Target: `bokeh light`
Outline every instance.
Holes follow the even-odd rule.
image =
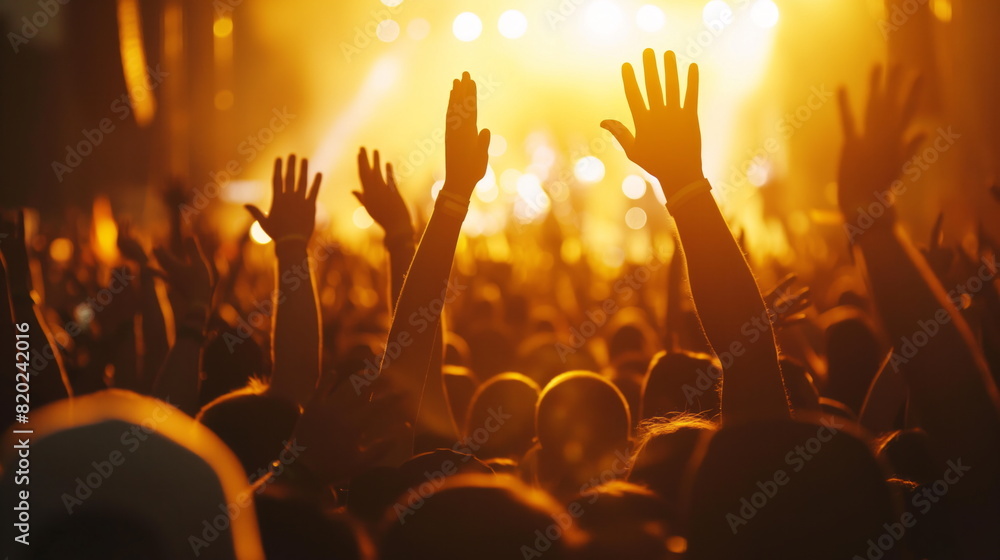
[[[507,141],[502,135],[496,134],[492,134],[490,144],[488,150],[488,155],[491,157],[498,157],[504,155],[507,149]]]
[[[638,207],[632,207],[626,212],[625,219],[626,224],[630,229],[637,230],[642,229],[646,224],[647,220],[647,216],[644,210]]]
[[[733,22],[734,16],[731,8],[724,0],[712,0],[704,6],[702,14],[704,24],[711,29],[716,29],[727,25]]]
[[[588,26],[591,30],[600,35],[609,35],[615,32],[621,26],[622,14],[620,7],[616,3],[609,0],[596,0],[587,8],[586,18]]]
[[[626,197],[635,200],[639,199],[646,193],[646,182],[641,176],[635,175],[629,175],[622,181],[622,190]]]
[[[777,24],[779,17],[779,10],[776,4],[771,0],[757,0],[751,10],[751,20],[758,26],[764,28],[770,28]]]
[[[353,212],[352,220],[356,227],[363,229],[367,229],[374,225],[374,221],[373,219],[364,207],[359,207]]]
[[[510,39],[514,39],[522,37],[527,30],[528,24],[527,19],[523,13],[517,10],[509,10],[500,15],[498,22],[498,28],[501,35]]]
[[[395,20],[387,19],[379,23],[376,29],[376,35],[381,41],[389,43],[397,39],[400,33],[400,26]]]
[[[425,38],[429,35],[431,27],[429,21],[423,18],[416,18],[409,22],[407,26],[407,33],[410,38],[416,40],[421,40]]]
[[[403,1],[404,0],[381,0],[381,2],[385,5],[389,7],[395,7],[400,5]]]
[[[72,257],[74,248],[72,241],[65,238],[57,238],[51,242],[49,250],[50,257],[57,262],[66,262]]]
[[[652,33],[661,30],[665,23],[665,14],[660,8],[654,5],[648,4],[643,6],[637,11],[636,18],[636,24],[641,30]]]
[[[482,22],[478,15],[471,12],[463,12],[456,17],[453,23],[453,32],[456,38],[462,41],[467,42],[473,41],[479,37],[482,31]]]
[[[213,23],[213,32],[216,37],[223,38],[229,36],[233,30],[233,24],[232,19],[228,16],[221,16]]]
[[[583,182],[593,183],[602,180],[605,174],[605,166],[601,160],[594,156],[587,156],[578,160],[574,167],[574,173],[577,179]]]
[[[252,225],[250,229],[250,236],[253,241],[259,244],[268,244],[271,240],[270,236],[266,233],[261,225],[257,220]]]

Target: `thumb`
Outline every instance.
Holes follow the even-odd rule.
[[[246,204],[245,207],[254,219],[260,223],[263,228],[266,221],[266,218],[261,210],[254,205]]]
[[[484,157],[488,157],[488,149],[490,144],[491,138],[491,131],[488,129],[484,129],[480,131],[478,138],[478,145],[480,150]]]
[[[610,132],[621,145],[627,154],[631,151],[631,149],[635,142],[635,138],[631,131],[624,125],[620,122],[616,120],[605,120],[601,122],[600,126]]]
[[[367,207],[363,193],[358,191],[352,191],[352,195],[357,199],[362,206],[367,208]]]

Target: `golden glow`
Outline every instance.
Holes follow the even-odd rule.
[[[931,0],[930,4],[930,8],[935,17],[940,21],[946,23],[951,21],[952,17],[952,0]]]
[[[261,225],[258,221],[255,221],[250,228],[250,238],[256,243],[264,245],[271,242],[270,236],[266,233]]]
[[[147,70],[147,65],[143,42],[138,0],[118,0],[117,11],[120,51],[125,81],[136,122],[139,127],[145,127],[151,122],[155,114],[156,106]]]
[[[410,38],[416,40],[421,40],[427,37],[430,32],[430,24],[425,18],[418,18],[411,21],[407,26],[407,33]]]
[[[517,10],[509,10],[500,15],[498,22],[498,28],[501,35],[509,39],[516,39],[521,37],[526,33],[528,25],[527,19],[523,13]]]
[[[482,31],[482,21],[477,15],[471,12],[463,12],[456,17],[452,27],[455,37],[461,41],[468,42],[473,41],[479,37]]]
[[[586,18],[589,29],[600,35],[609,35],[618,30],[621,25],[622,19],[622,13],[620,7],[614,2],[610,0],[595,0],[587,9]]]
[[[354,211],[353,220],[354,225],[360,229],[367,229],[374,225],[374,221],[373,219],[364,207],[359,207]]]
[[[94,201],[92,212],[93,216],[92,223],[92,240],[94,252],[100,260],[106,264],[112,264],[118,259],[119,253],[117,246],[118,229],[114,219],[109,199],[105,196],[98,196]]]
[[[66,262],[72,257],[74,249],[73,243],[69,239],[63,238],[57,238],[51,242],[49,250],[50,257],[57,262]]]
[[[723,27],[733,22],[734,16],[733,12],[729,5],[724,0],[711,0],[705,6],[702,13],[702,18],[705,25],[710,29],[721,26]]]
[[[770,28],[777,24],[779,17],[779,10],[776,4],[771,0],[758,0],[751,9],[751,18],[756,25],[762,28]]]
[[[665,13],[658,7],[652,4],[642,5],[637,12],[636,17],[636,25],[642,30],[646,32],[653,33],[661,30],[665,23]]]
[[[233,30],[233,24],[232,19],[228,16],[224,15],[217,19],[213,25],[213,32],[216,37],[221,38],[229,36]]]

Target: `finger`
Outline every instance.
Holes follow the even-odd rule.
[[[639,120],[644,118],[648,110],[642,97],[637,81],[633,67],[628,63],[624,63],[622,69],[622,75],[625,92],[629,107],[636,125],[639,125]]]
[[[296,159],[295,154],[290,154],[287,161],[286,172],[284,184],[284,192],[289,194],[294,192],[295,181]]]
[[[352,191],[352,195],[356,196],[355,197],[363,207],[367,207],[364,197],[363,193],[358,191]]]
[[[664,60],[666,107],[671,108],[680,108],[679,79],[676,56],[673,51],[666,51],[664,55]]]
[[[912,82],[907,92],[902,104],[902,109],[899,115],[899,121],[897,124],[898,130],[902,131],[907,127],[916,113],[919,103],[922,86],[922,78],[918,75]]]
[[[359,152],[358,157],[358,166],[359,178],[363,188],[365,187],[368,181],[370,170],[368,164],[368,160],[367,153],[364,147],[362,147]]]
[[[797,280],[797,275],[790,273],[783,278],[772,291],[775,292],[786,290],[789,287]]]
[[[700,78],[699,67],[695,64],[690,64],[688,70],[688,76],[686,94],[684,104],[684,109],[690,109],[697,115]]]
[[[865,129],[864,134],[869,135],[872,131],[868,128],[873,125],[877,120],[882,107],[880,91],[880,87],[882,72],[881,66],[875,65],[870,73],[869,84],[869,96],[865,116]]]
[[[469,121],[472,126],[475,127],[478,121],[478,90],[476,82],[472,79],[468,72],[465,72],[463,77],[467,82],[467,103],[469,107]]]
[[[601,122],[601,127],[609,131],[616,139],[628,155],[630,152],[635,140],[631,131],[624,125],[620,122],[615,120],[606,120]]]
[[[152,250],[159,264],[166,272],[168,276],[174,276],[184,265],[163,247],[157,247]]]
[[[655,111],[664,108],[664,98],[658,73],[658,69],[654,51],[646,48],[643,52],[643,64],[647,98],[650,110]]]
[[[479,133],[478,140],[478,144],[482,157],[488,159],[488,150],[491,139],[491,133],[489,129],[482,129]]]
[[[304,196],[306,192],[307,183],[308,179],[308,159],[303,157],[300,168],[300,172],[298,180],[298,184],[295,192]]]
[[[846,88],[839,87],[837,93],[839,112],[843,134],[846,140],[852,139],[856,137],[856,132],[854,123],[854,119],[850,105]]]
[[[244,206],[254,219],[256,221],[263,227],[266,220],[266,217],[260,209],[253,205],[248,204]]]
[[[940,248],[943,240],[943,220],[944,216],[943,211],[938,214],[932,230],[930,244],[930,248],[933,250]]]
[[[382,178],[382,171],[380,159],[380,154],[378,150],[375,150],[373,156],[373,169],[372,169],[374,176],[381,180]]]
[[[275,159],[272,179],[273,195],[272,201],[277,200],[282,192],[283,179],[282,174],[282,161],[280,157]]]
[[[888,69],[884,94],[884,100],[887,105],[896,103],[899,98],[899,89],[901,84],[902,68],[899,64],[891,64]]]
[[[387,185],[390,191],[394,192],[398,192],[395,180],[394,173],[394,169],[392,163],[386,163],[386,179]]]
[[[314,179],[311,189],[308,194],[307,199],[311,204],[315,204],[317,199],[320,186],[322,179],[322,173],[317,173]]]

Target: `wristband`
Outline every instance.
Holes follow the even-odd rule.
[[[698,196],[703,193],[707,193],[711,191],[711,186],[707,178],[702,178],[683,187],[669,198],[666,205],[667,209],[672,213]]]
[[[303,235],[295,234],[291,234],[275,240],[275,245],[285,243],[291,241],[300,241],[307,244],[308,242],[308,237]]]
[[[450,216],[464,220],[468,210],[470,202],[468,198],[462,197],[449,192],[442,189],[438,194],[435,209],[439,209]]]

